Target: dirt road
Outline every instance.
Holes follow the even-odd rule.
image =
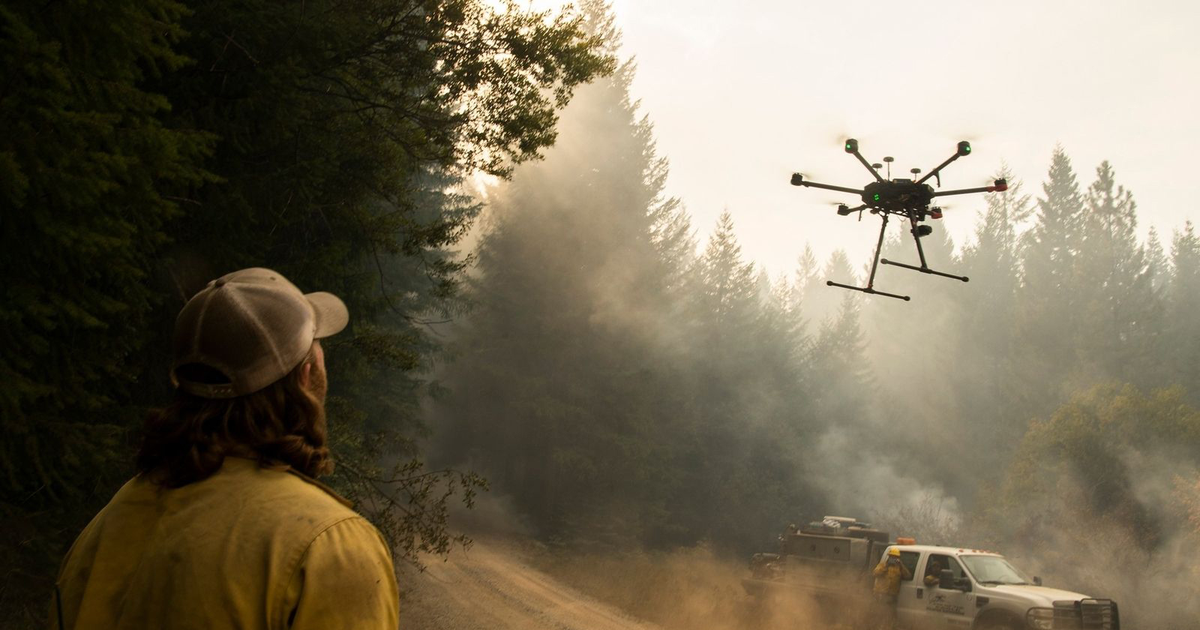
[[[633,619],[623,613],[586,596],[531,567],[520,558],[520,554],[502,544],[478,541],[467,551],[455,550],[446,563],[437,558],[427,559],[428,569],[423,573],[409,572],[402,576],[401,628],[417,630],[656,630],[656,626]]]

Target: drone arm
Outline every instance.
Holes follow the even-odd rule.
[[[865,192],[861,189],[853,189],[851,188],[824,184],[812,182],[805,182],[801,185],[822,189],[848,193],[861,196]]]
[[[792,175],[791,182],[792,185],[810,187],[848,193],[861,196],[865,192],[861,189],[855,189],[844,187],[813,182],[803,179],[802,174],[796,173]]]
[[[931,178],[936,176],[947,166],[959,158],[960,154],[956,153],[916,182],[918,184],[922,184]]]
[[[994,184],[990,186],[965,189],[960,189],[944,191],[937,191],[933,193],[933,197],[952,195],[980,193],[989,192],[1002,192],[1007,190],[1007,186],[1005,180],[997,180]]]
[[[873,166],[867,161],[856,148],[852,153],[865,168],[875,177],[876,181],[885,181],[879,174]]]

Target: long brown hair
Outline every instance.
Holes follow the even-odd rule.
[[[230,399],[206,399],[178,390],[173,400],[163,408],[152,410],[147,417],[143,439],[136,460],[136,470],[155,482],[168,487],[180,487],[209,477],[220,468],[226,456],[233,455],[256,458],[264,465],[283,463],[313,478],[331,472],[333,465],[326,443],[326,423],[322,388],[324,375],[317,373],[320,368],[315,362],[315,351],[311,351],[304,361],[279,381],[257,392]],[[309,379],[315,379],[316,387],[304,387],[302,374],[306,364],[312,364]]]

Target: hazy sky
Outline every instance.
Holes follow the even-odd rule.
[[[1026,184],[1026,191],[1039,195],[1055,144],[1064,146],[1085,188],[1101,160],[1108,159],[1137,200],[1142,231],[1154,224],[1168,245],[1171,231],[1197,215],[1190,191],[1194,178],[1192,160],[1200,144],[1198,76],[1200,4],[1191,2],[1039,1],[804,2],[795,0],[615,0],[613,4],[623,36],[623,56],[635,56],[639,70],[632,91],[653,123],[659,151],[671,160],[668,192],[683,199],[702,238],[707,236],[723,208],[731,210],[745,253],[775,274],[793,270],[807,240],[823,261],[837,246],[847,250],[856,264],[867,261],[878,230],[878,217],[838,217],[829,202],[852,197],[787,184],[793,170],[831,183],[860,188],[871,176],[839,145],[844,136],[857,137],[869,162],[894,155],[894,177],[915,166],[927,171],[951,155],[958,139],[971,139],[975,151],[943,172],[944,188],[982,186],[1004,161]],[[943,223],[960,247],[985,203],[981,196],[952,198]]]

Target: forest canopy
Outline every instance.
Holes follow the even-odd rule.
[[[515,165],[538,157],[555,139],[556,110],[568,102],[575,87],[612,70],[613,61],[576,12],[542,13],[473,0],[366,0],[290,3],[151,0],[137,3],[13,2],[0,5],[0,126],[0,196],[4,282],[0,286],[3,440],[0,444],[0,522],[7,533],[2,551],[13,563],[0,582],[0,605],[5,619],[37,619],[43,612],[65,546],[132,471],[132,448],[146,408],[166,401],[170,330],[180,306],[210,279],[248,265],[275,268],[305,290],[327,290],[342,296],[353,316],[348,332],[327,343],[338,487],[361,502],[409,562],[422,550],[446,551],[452,534],[444,526],[448,483],[468,497],[483,482],[473,474],[427,471],[413,441],[426,431],[417,412],[438,345],[427,324],[459,310],[458,283],[467,260],[454,251],[479,207],[455,192],[459,180],[477,171],[505,175]]]

